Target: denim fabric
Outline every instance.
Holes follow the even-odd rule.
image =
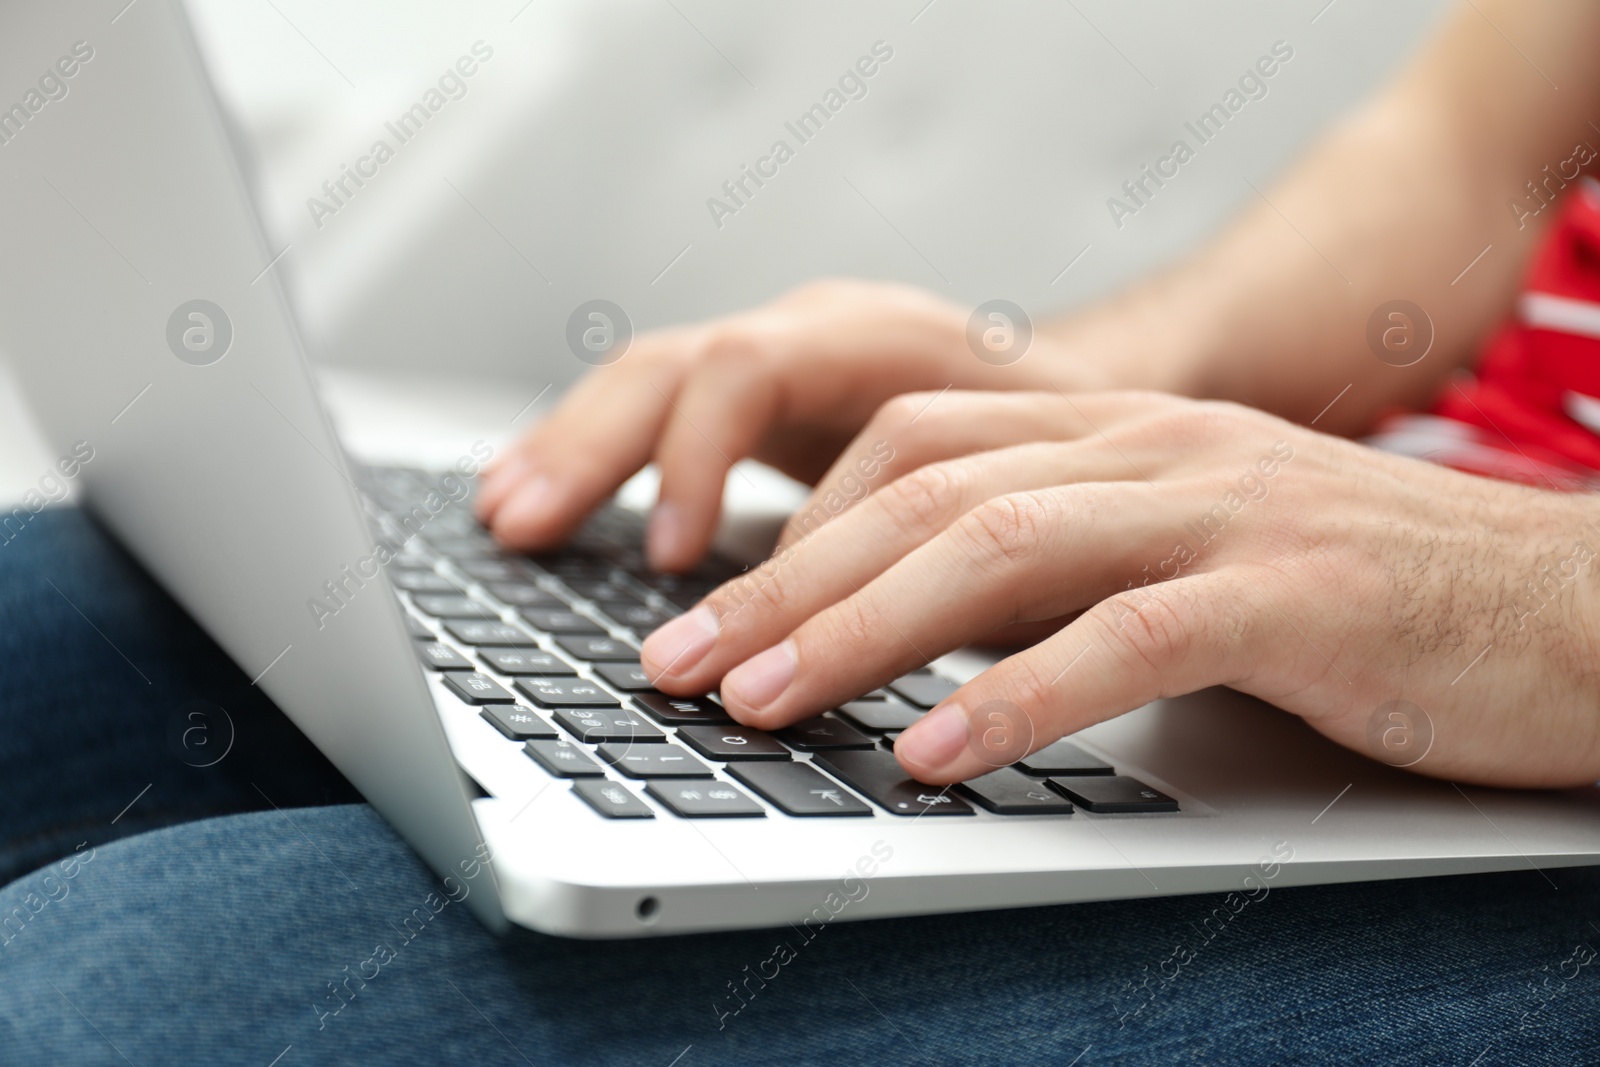
[[[0,530],[0,848],[0,884],[68,852],[84,841],[94,843],[210,815],[282,806],[358,802],[361,798],[326,760],[137,564],[77,509],[46,509],[21,528]]]
[[[718,1064],[1563,1064],[1600,1062],[1600,872],[1587,869],[1275,890],[1218,922],[1219,897],[1187,897],[833,925],[806,941],[792,928],[623,942],[577,942],[520,931],[499,940],[482,929],[367,806],[350,804],[250,812],[249,785],[191,767],[166,748],[167,699],[149,697],[118,654],[72,635],[85,622],[45,583],[11,565],[22,539],[0,552],[0,589],[7,607],[4,724],[29,750],[5,753],[0,810],[19,817],[31,841],[57,841],[62,858],[0,890],[0,1064],[280,1064],[400,1063],[705,1065]],[[245,696],[231,670],[163,597],[69,512],[26,555],[33,570],[51,576],[163,692]],[[172,823],[214,805],[215,816],[106,843],[161,786],[171,793],[141,824]],[[249,736],[292,747],[301,743],[260,709]],[[343,786],[325,767],[299,774],[300,797]],[[100,826],[153,777],[159,784],[109,831]],[[27,685],[25,664],[49,665],[51,685]],[[33,723],[74,710],[71,722],[49,731]]]

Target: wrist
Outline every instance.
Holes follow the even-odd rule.
[[[1192,397],[1215,396],[1215,347],[1210,340],[1215,332],[1203,305],[1181,287],[1160,279],[1084,311],[1045,325],[1041,331],[1060,352],[1062,358],[1096,389],[1151,390]]]

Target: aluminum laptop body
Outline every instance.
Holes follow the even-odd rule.
[[[875,805],[867,818],[795,818],[769,805],[759,818],[603,818],[562,779],[549,776],[418,661],[402,604],[381,573],[353,587],[343,577],[375,548],[359,485],[320,405],[296,329],[226,123],[179,1],[17,2],[0,11],[1,106],[0,178],[0,340],[50,445],[64,454],[86,441],[96,456],[79,475],[84,502],[441,875],[472,886],[465,900],[493,928],[512,923],[574,937],[620,937],[1144,896],[1591,863],[1600,858],[1600,812],[1593,790],[1541,793],[1458,788],[1364,758],[1325,741],[1293,717],[1223,690],[1158,703],[1081,733],[1082,749],[1178,801],[1176,813],[902,817]],[[320,617],[306,606],[331,581],[348,591],[335,617]],[[946,663],[961,678],[982,667],[975,655],[957,655]]]

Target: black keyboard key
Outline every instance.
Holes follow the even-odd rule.
[[[671,696],[655,691],[633,693],[631,698],[653,718],[666,725],[712,724],[731,722],[730,718],[721,706],[703,698]]]
[[[837,777],[893,814],[910,816],[925,815],[971,815],[972,810],[969,804],[945,787],[925,785],[910,778],[896,761],[892,753],[880,749],[868,751],[828,751],[813,757],[815,765]]]
[[[565,581],[566,586],[579,596],[603,604],[626,604],[639,605],[643,603],[635,592],[609,581],[593,579],[572,578]]]
[[[495,647],[535,647],[536,640],[525,631],[511,624],[498,621],[453,620],[444,623],[445,628],[453,637],[469,645]]]
[[[614,568],[609,562],[590,556],[570,554],[568,555],[544,557],[534,556],[532,561],[539,569],[564,581],[571,579],[607,579]]]
[[[733,776],[788,815],[800,817],[821,816],[871,816],[871,808],[806,763],[788,762],[742,762],[729,765],[726,769]]]
[[[989,811],[1006,815],[1049,814],[1071,814],[1073,806],[1044,782],[1026,775],[1010,767],[1005,767],[963,783],[957,788]]]
[[[526,754],[553,776],[564,778],[604,777],[604,768],[592,758],[585,749],[565,739],[546,740],[539,739],[530,741],[523,747]]]
[[[441,529],[436,533],[430,531],[424,536],[435,550],[459,563],[494,558],[499,551],[492,539],[486,535],[478,536],[464,536]]]
[[[710,768],[686,750],[676,745],[662,743],[642,744],[627,742],[600,743],[598,750],[599,758],[629,777],[642,779],[663,777],[682,778],[710,778],[712,773]]]
[[[1051,784],[1088,811],[1096,813],[1122,813],[1175,812],[1180,809],[1176,800],[1132,778],[1123,776],[1096,776],[1079,778],[1051,779]]]
[[[516,608],[541,608],[562,609],[568,606],[566,602],[554,594],[538,586],[528,582],[496,582],[487,585],[488,591],[497,599]]]
[[[593,683],[581,678],[564,678],[535,677],[517,679],[515,687],[536,704],[543,708],[605,706],[616,707],[620,703],[616,698]]]
[[[429,569],[405,568],[392,568],[389,572],[391,582],[396,588],[415,593],[458,593],[462,591],[459,583],[448,577]]]
[[[474,664],[452,648],[436,641],[417,645],[419,656],[424,664],[431,669],[441,671],[465,670],[470,671],[475,670]]]
[[[514,704],[515,697],[497,682],[484,674],[476,672],[454,672],[443,675],[444,685],[453,691],[460,699],[469,704],[478,705],[496,703]]]
[[[457,594],[420,594],[413,596],[413,602],[419,610],[436,618],[449,619],[499,620],[497,610],[477,600]]]
[[[456,565],[464,574],[483,582],[508,582],[524,578],[525,574],[517,563],[507,560],[487,558],[469,558],[457,560]]]
[[[1079,776],[1110,775],[1115,774],[1112,766],[1100,760],[1063,738],[1018,761],[1017,767],[1029,774],[1037,776]]]
[[[507,648],[503,649],[484,649],[479,653],[492,669],[507,675],[554,676],[574,675],[577,671],[573,666],[552,653],[534,648]]]
[[[606,617],[619,626],[636,632],[645,633],[652,631],[674,616],[644,605],[612,603],[601,605],[601,611]]]
[[[509,739],[521,741],[536,739],[554,739],[559,736],[552,727],[530,709],[516,705],[491,705],[481,709],[480,716],[493,725]]]
[[[436,635],[425,623],[409,613],[403,613],[404,618],[409,632],[413,638],[430,641],[435,639]]]
[[[788,749],[769,734],[750,727],[739,725],[712,726],[706,725],[679,727],[678,737],[702,755],[718,761],[771,760],[790,760],[791,755]]]
[[[871,749],[874,745],[874,739],[839,719],[828,716],[819,716],[777,731],[777,735],[786,743],[804,751],[812,751],[838,749]]]
[[[597,779],[586,779],[574,782],[573,791],[583,799],[600,814],[608,818],[653,818],[654,814],[647,804],[630,790],[616,783]]]
[[[559,648],[578,659],[587,662],[637,662],[639,655],[639,649],[605,636],[569,636],[555,638]]]
[[[646,787],[646,793],[681,817],[692,818],[725,817],[764,817],[765,812],[759,804],[731,785],[721,782],[687,784],[652,781]]]
[[[618,708],[604,708],[586,709],[560,708],[552,711],[552,715],[563,728],[586,744],[613,741],[652,743],[666,741],[665,734],[638,714]]]
[[[637,661],[597,665],[594,669],[610,686],[625,692],[638,692],[654,688]]]
[[[534,629],[553,634],[588,634],[603,635],[605,630],[598,623],[573,611],[561,608],[530,608],[519,611],[523,620]]]
[[[928,673],[913,673],[891,682],[888,688],[908,702],[920,708],[927,709],[931,708],[954,693],[958,687],[957,683]]]
[[[921,719],[923,712],[899,701],[891,700],[859,700],[846,703],[838,709],[839,713],[864,730],[876,733],[907,729]]]

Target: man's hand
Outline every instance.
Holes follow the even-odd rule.
[[[477,498],[478,515],[504,543],[531,551],[557,544],[626,479],[654,458],[662,473],[660,501],[652,517],[647,546],[652,563],[664,571],[688,569],[704,554],[718,522],[725,479],[733,462],[751,455],[805,481],[813,481],[885,399],[908,390],[949,388],[1034,389],[1053,381],[1072,389],[1107,386],[1107,377],[1080,362],[1070,367],[1057,342],[1039,335],[1019,364],[995,367],[979,359],[968,345],[966,312],[918,289],[888,284],[834,281],[810,284],[758,309],[699,325],[641,335],[624,359],[587,376],[552,415],[529,433],[486,473]]]
[[[1600,510],[1592,500],[1495,482],[1376,452],[1242,407],[1148,394],[949,394],[900,397],[885,405],[841,458],[841,470],[878,440],[892,444],[891,482],[814,529],[793,530],[774,559],[727,584],[644,642],[643,665],[665,691],[688,694],[718,686],[733,717],[766,730],[785,726],[870,690],[933,658],[1011,624],[1076,616],[1051,636],[980,674],[899,739],[895,752],[908,771],[931,784],[959,781],[1012,761],[1056,739],[1154,700],[1222,683],[1296,713],[1336,742],[1384,758],[1390,701],[1410,701],[1431,723],[1431,745],[1414,770],[1463,780],[1517,786],[1573,785],[1600,778],[1600,637],[1595,596]]]

